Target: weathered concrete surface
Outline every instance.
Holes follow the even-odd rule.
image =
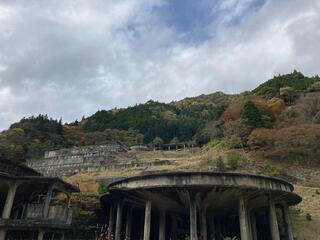
[[[171,172],[167,173],[161,173],[157,174],[143,175],[132,177],[127,178],[110,184],[110,188],[121,189],[152,188],[188,186],[218,186],[241,187],[262,189],[279,190],[279,191],[292,192],[293,190],[293,185],[281,179],[267,177],[247,174],[228,173],[208,172]]]
[[[139,218],[144,217],[144,229],[140,229],[139,225],[135,226],[138,231],[144,234],[144,240],[155,239],[163,239],[165,234],[176,240],[174,227],[167,228],[163,213],[164,209],[168,214],[169,223],[173,226],[175,221],[179,221],[178,238],[189,236],[191,240],[204,239],[214,239],[221,236],[246,240],[260,239],[262,234],[269,234],[272,239],[279,239],[278,222],[276,214],[276,208],[281,210],[282,205],[295,205],[301,201],[301,197],[293,192],[293,185],[283,180],[269,177],[246,174],[207,172],[172,172],[168,173],[158,173],[131,177],[111,183],[108,188],[108,193],[101,197],[101,202],[107,206],[121,202],[128,208],[136,208],[135,216]],[[291,230],[291,226],[287,219],[285,223],[280,226],[285,228],[288,234]],[[256,215],[259,219],[258,232],[256,222]],[[155,213],[154,217],[150,219],[151,212]],[[287,218],[282,214],[282,218]],[[291,236],[287,234],[287,238]]]
[[[104,171],[108,169],[130,168],[143,167],[149,167],[169,164],[170,162],[165,160],[149,162],[141,162],[136,159],[129,158],[121,161],[116,160],[116,156],[127,151],[127,148],[118,142],[111,142],[100,145],[97,145],[78,147],[67,149],[62,149],[55,151],[50,151],[46,152],[44,158],[38,159],[29,159],[27,162],[28,166],[35,169],[43,174],[47,176],[63,176],[72,175],[81,172],[89,172]]]

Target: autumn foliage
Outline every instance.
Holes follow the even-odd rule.
[[[320,157],[320,124],[309,124],[307,125],[301,125],[278,129],[257,129],[253,130],[248,139],[248,144],[251,149],[260,149],[265,151],[265,157],[269,158],[282,159],[305,161],[306,160],[315,160],[319,161]]]

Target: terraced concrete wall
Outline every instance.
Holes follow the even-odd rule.
[[[108,168],[115,167],[118,163],[115,162],[115,158],[117,154],[127,151],[126,147],[121,144],[117,142],[111,142],[103,144],[79,147],[75,147],[66,149],[62,149],[54,151],[49,151],[45,152],[44,157],[40,159],[31,159],[26,162],[28,166],[35,169],[45,175],[50,176],[58,176],[71,175],[78,172],[85,171],[94,171],[98,170],[102,168]],[[132,163],[133,159],[128,159],[128,163]]]
[[[167,164],[169,164],[169,161],[165,160],[150,162],[141,162],[136,159],[130,158],[120,161],[116,160],[117,154],[128,151],[126,147],[120,143],[116,142],[111,142],[106,144],[76,147],[45,152],[44,157],[40,159],[31,159],[27,161],[27,165],[32,168],[47,176],[63,176],[72,175],[79,172],[85,172],[104,171],[108,169],[127,168],[131,168],[140,167],[145,168]]]

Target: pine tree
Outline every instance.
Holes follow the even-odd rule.
[[[262,115],[260,111],[255,105],[252,101],[248,101],[244,106],[244,107],[241,113],[241,118],[244,119],[247,126],[252,129],[265,127],[262,119]]]

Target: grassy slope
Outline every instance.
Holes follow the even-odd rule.
[[[267,162],[252,153],[240,152],[245,156],[247,160],[240,163],[237,172],[247,172],[257,174],[274,175],[279,173],[276,171],[266,171],[266,166],[271,166],[275,169],[287,169],[287,179],[294,179],[295,187],[295,191],[303,197],[303,202],[292,209],[293,220],[294,224],[294,234],[297,240],[303,240],[307,239],[316,240],[320,239],[320,194],[316,193],[320,191],[320,179],[317,178],[320,176],[320,170],[316,170],[311,166],[289,166],[272,162]],[[176,171],[180,170],[201,171],[215,170],[217,156],[222,156],[227,166],[226,153],[223,147],[215,146],[217,147],[207,147],[202,150],[198,149],[191,151],[173,151],[169,152],[165,151],[135,152],[131,152],[130,157],[134,156],[141,161],[170,160],[171,164],[167,165],[148,168],[120,169],[115,169],[102,172],[82,173],[66,178],[68,181],[79,184],[82,191],[88,194],[97,194],[99,183],[102,179],[112,176],[132,176],[147,171]],[[306,217],[307,212],[312,215],[312,221],[308,221]]]

